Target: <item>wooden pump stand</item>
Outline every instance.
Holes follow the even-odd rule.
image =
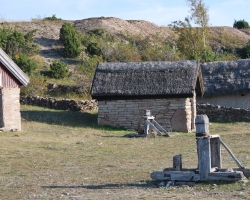
[[[145,110],[144,121],[144,135],[146,138],[148,134],[150,129],[156,131],[158,135],[162,135],[161,132],[164,132],[166,137],[167,135],[169,138],[169,135],[166,130],[159,125],[155,120],[155,117],[151,115],[151,111],[149,110]]]
[[[198,168],[192,169],[182,169],[182,158],[181,154],[173,157],[173,167],[164,169],[163,172],[151,172],[151,178],[156,180],[179,181],[195,182],[200,181],[213,181],[217,180],[228,181],[235,181],[242,180],[245,176],[250,178],[250,169],[246,169],[237,159],[230,150],[221,139],[219,135],[209,135],[209,121],[207,115],[198,115],[196,118],[196,138],[197,144],[198,164]],[[233,169],[222,169],[221,154],[221,145],[225,148],[237,164],[239,168]]]

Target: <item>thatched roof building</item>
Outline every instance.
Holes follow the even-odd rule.
[[[211,62],[203,64],[201,64],[203,78],[205,91],[204,92],[204,97],[223,95],[242,94],[249,93],[250,91],[250,60],[237,60],[233,61],[229,61]]]
[[[168,130],[173,130],[187,132],[195,129],[194,121],[196,114],[196,94],[203,95],[203,85],[201,69],[198,61],[179,61],[177,62],[139,62],[117,63],[99,63],[97,67],[92,85],[91,94],[93,98],[98,100],[98,124],[103,125],[109,125],[128,128],[135,128],[144,120],[143,116],[145,110],[151,110],[158,123]]]
[[[118,63],[99,63],[97,67],[92,85],[91,94],[94,99],[108,99],[112,98],[117,99],[138,98],[175,97],[192,97],[195,92],[200,96],[203,92],[203,88],[202,77],[198,61],[181,61],[177,62],[140,62]]]

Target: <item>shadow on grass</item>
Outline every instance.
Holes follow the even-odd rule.
[[[72,188],[76,188],[93,189],[114,189],[127,188],[125,189],[136,187],[145,188],[149,188],[156,187],[156,186],[155,182],[151,181],[153,182],[138,183],[119,184],[111,184],[93,185],[89,185],[71,186],[41,186],[42,188],[47,189],[63,189],[68,188],[68,189]]]
[[[39,111],[33,110],[35,111],[21,111],[21,117],[26,120],[29,121],[33,121],[45,123],[49,124],[66,126],[81,127],[97,127],[97,114],[86,113],[69,111],[60,111],[56,110],[50,111],[49,110]]]
[[[101,130],[126,130],[122,128],[118,128],[110,126],[98,126],[97,122],[98,114],[96,113],[93,114],[73,111],[57,110],[46,110],[42,111],[38,110],[31,110],[33,111],[27,110],[29,111],[23,110],[25,111],[21,111],[21,117],[26,120],[28,121],[32,121],[50,124],[57,125],[75,127],[93,128]]]

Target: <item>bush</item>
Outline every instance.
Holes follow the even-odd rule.
[[[250,40],[249,40],[245,47],[243,49],[243,58],[250,58]]]
[[[78,66],[78,70],[84,72],[85,76],[91,79],[93,79],[95,70],[98,63],[99,62],[104,62],[104,59],[103,61],[102,57],[94,55],[95,56],[87,57],[83,58],[82,63],[82,64]]]
[[[14,31],[8,28],[1,28],[0,31],[0,46],[6,53],[12,57],[20,53],[23,53],[28,55],[32,55],[38,53],[38,45],[34,44],[33,42],[33,38],[36,31],[37,30],[34,30],[26,34],[26,35],[21,32],[16,30]]]
[[[38,67],[37,63],[32,60],[26,55],[22,53],[18,54],[16,54],[13,58],[13,60],[20,68],[24,72],[29,75],[32,75],[33,73]]]
[[[248,22],[247,22],[243,20],[245,19],[237,21],[235,20],[233,27],[239,29],[249,28],[249,26]]]
[[[55,60],[51,65],[50,63],[51,75],[52,77],[58,79],[68,77],[70,73],[69,70],[68,66],[64,63],[60,61]]]
[[[69,58],[74,58],[80,55],[81,51],[81,45],[82,35],[76,30],[74,28],[70,23],[65,23],[60,30],[60,39],[62,42],[64,46],[65,50],[65,56]]]
[[[101,56],[102,54],[102,52],[100,48],[97,43],[93,42],[91,42],[87,47],[87,51],[89,54],[93,56],[94,55]]]
[[[44,21],[48,20],[49,21],[54,21],[63,20],[61,18],[57,18],[55,14],[53,15],[51,16],[53,17],[47,17],[43,19]]]

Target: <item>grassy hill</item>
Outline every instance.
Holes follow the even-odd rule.
[[[142,20],[127,20],[111,17],[107,18],[103,17],[99,18],[92,18],[74,21],[62,20],[51,21],[45,20],[33,20],[30,22],[5,22],[0,24],[0,27],[8,27],[14,30],[18,30],[24,33],[28,33],[29,31],[36,30],[34,38],[34,42],[39,46],[40,54],[33,58],[36,62],[40,63],[40,67],[37,72],[49,70],[49,65],[54,60],[60,60],[66,63],[71,68],[71,77],[69,78],[59,80],[55,79],[47,78],[47,82],[52,82],[60,84],[77,85],[85,85],[86,87],[90,87],[96,64],[96,59],[92,66],[84,66],[83,61],[85,56],[84,52],[79,58],[69,59],[64,57],[64,48],[59,39],[60,29],[64,23],[71,23],[76,30],[85,34],[89,34],[91,30],[102,29],[113,38],[115,42],[119,41],[123,41],[123,43],[131,43],[142,42],[138,45],[146,45],[158,43],[160,45],[163,43],[174,45],[178,36],[172,29],[168,27],[158,26],[150,22]],[[250,40],[250,31],[247,29],[240,30],[230,27],[209,27],[210,35],[210,44],[214,52],[220,52],[225,51],[230,52],[240,52],[241,48]],[[132,56],[129,61],[138,61],[137,57],[133,55],[127,55]],[[176,58],[170,57],[162,58],[166,60],[171,59],[169,60],[181,59],[181,57]],[[103,47],[107,52],[109,51],[103,43]],[[154,54],[151,52],[146,52],[143,54]],[[123,49],[122,54],[127,49]],[[115,60],[112,57],[111,61]]]

